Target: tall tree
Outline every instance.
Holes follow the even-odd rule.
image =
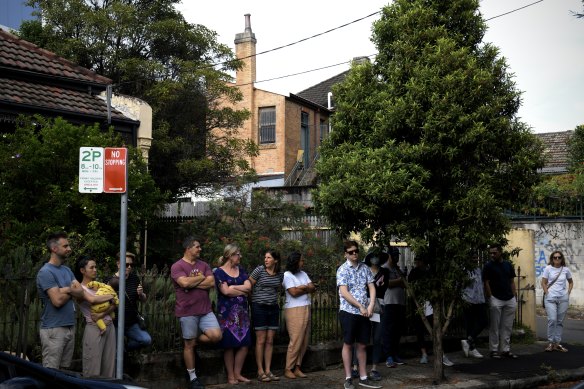
[[[250,113],[229,108],[229,104],[242,98],[237,88],[227,86],[226,82],[231,80],[230,72],[242,66],[228,47],[217,42],[216,33],[201,25],[188,23],[174,7],[180,0],[28,0],[28,4],[37,8],[39,19],[23,23],[20,34],[25,39],[113,80],[114,91],[144,99],[153,107],[153,142],[149,158],[152,175],[161,189],[177,196],[189,193],[204,194],[214,191],[237,176],[253,176],[253,170],[248,163],[247,157],[258,152],[253,142],[233,136]]]
[[[79,148],[85,146],[112,147],[123,145],[122,139],[114,135],[112,131],[104,133],[98,126],[75,126],[59,118],[54,120],[36,117],[23,119],[14,133],[4,134],[0,137],[0,246],[0,266],[14,249],[22,253],[22,248],[35,247],[30,251],[33,258],[38,261],[41,257],[39,250],[43,238],[48,231],[65,230],[74,236],[74,240],[81,245],[76,247],[76,256],[89,251],[101,259],[116,252],[119,246],[120,206],[119,195],[103,194],[82,194],[78,192]],[[165,200],[157,189],[138,150],[129,148],[129,172],[128,237],[135,237],[140,231],[143,222],[150,220]]]
[[[374,63],[355,64],[345,81],[333,88],[337,110],[332,123],[333,131],[322,147],[317,167],[322,182],[315,192],[316,207],[344,232],[358,231],[365,240],[387,244],[390,239],[406,240],[417,252],[423,251],[431,263],[432,275],[421,289],[410,289],[420,302],[428,299],[434,307],[433,339],[435,380],[443,380],[442,337],[448,326],[455,302],[460,300],[460,289],[469,268],[470,253],[493,239],[503,239],[510,226],[503,212],[524,198],[538,179],[537,168],[542,166],[541,145],[526,125],[516,117],[521,100],[505,61],[494,46],[482,42],[486,28],[477,0],[396,0],[392,5],[384,8],[380,20],[374,23],[373,38],[379,52]]]

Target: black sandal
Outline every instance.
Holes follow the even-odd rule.
[[[509,351],[505,352],[503,352],[502,355],[504,357],[512,359],[518,359],[518,356],[514,354]]]
[[[496,359],[501,359],[501,356],[498,352],[494,351],[493,351],[490,353],[490,357]]]

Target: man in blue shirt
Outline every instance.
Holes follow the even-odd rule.
[[[46,244],[50,254],[50,259],[39,271],[37,275],[37,288],[43,307],[40,328],[40,336],[42,348],[42,361],[44,367],[53,368],[70,368],[74,349],[75,335],[75,307],[72,297],[83,297],[83,289],[74,276],[72,270],[63,264],[72,252],[65,232],[49,234]]]

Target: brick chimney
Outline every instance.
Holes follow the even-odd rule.
[[[252,83],[256,81],[256,43],[257,41],[251,27],[250,14],[245,14],[245,29],[243,33],[236,34],[235,41],[235,50],[237,59],[242,59],[244,66],[241,70],[237,71],[236,78],[236,84],[239,85]]]

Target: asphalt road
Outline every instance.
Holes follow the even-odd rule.
[[[584,320],[578,320],[565,318],[564,322],[564,326],[562,338],[562,343],[575,344],[579,345],[584,344]],[[544,316],[537,316],[536,319],[537,331],[537,335],[538,339],[543,340],[547,340],[547,318]]]

